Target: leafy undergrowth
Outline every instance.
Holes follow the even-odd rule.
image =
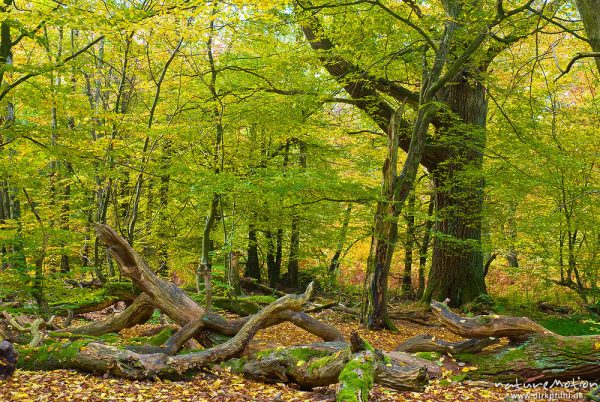
[[[154,381],[135,381],[82,374],[74,371],[64,370],[37,372],[18,370],[12,378],[0,382],[0,401],[154,401],[212,401],[335,401],[336,385],[305,392],[292,385],[262,383],[248,380],[218,367],[198,375],[190,382]],[[423,393],[399,392],[379,386],[373,388],[370,401],[509,401],[522,399],[532,401],[574,401],[583,400],[583,395],[574,390],[556,388],[549,390],[517,390],[479,384],[456,383],[449,385],[445,382],[433,381]],[[408,322],[400,321],[395,322],[400,331],[396,333],[387,331],[375,332],[360,328],[355,320],[334,312],[323,312],[317,317],[336,326],[347,338],[352,331],[357,331],[376,348],[392,351],[399,343],[416,334],[428,333],[442,339],[455,340],[459,339],[442,327],[425,327]],[[284,346],[314,342],[319,340],[288,322],[258,332],[253,347],[280,345]],[[118,343],[127,342],[157,324],[146,324],[129,329],[120,334]]]

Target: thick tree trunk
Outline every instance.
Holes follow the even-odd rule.
[[[555,334],[549,335],[537,334],[531,336],[516,348],[512,345],[495,350],[493,354],[462,354],[457,356],[460,361],[477,366],[478,370],[469,373],[469,377],[476,380],[481,379],[496,382],[505,382],[510,383],[532,381],[537,383],[541,382],[559,380],[582,380],[597,381],[600,376],[600,350],[594,346],[600,341],[600,337],[584,336],[563,337]]]
[[[450,125],[445,132],[452,144],[448,144],[449,149],[445,160],[441,161],[432,172],[435,189],[435,199],[436,219],[432,262],[427,289],[423,297],[424,301],[449,299],[454,307],[468,302],[486,291],[483,273],[483,260],[481,248],[483,189],[484,183],[481,175],[483,148],[485,141],[485,125],[487,113],[487,103],[484,86],[474,81],[475,77],[463,70],[454,81],[449,83],[442,92],[442,97],[454,113],[461,118],[463,122]]]
[[[594,52],[600,52],[600,8],[597,0],[576,0],[577,6],[579,10],[590,46]],[[600,57],[595,57],[596,65],[600,73]]]
[[[239,260],[242,253],[235,251],[230,253],[228,264],[228,270],[227,279],[228,283],[232,288],[232,295],[241,295],[240,280],[240,273]]]

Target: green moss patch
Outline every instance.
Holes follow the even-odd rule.
[[[39,369],[42,367],[46,367],[50,368],[56,366],[60,363],[66,362],[76,356],[82,348],[94,340],[86,339],[64,343],[56,342],[49,342],[35,348],[22,347],[18,349],[19,354],[18,367],[24,369]]]
[[[351,360],[348,362],[339,375],[339,380],[342,386],[337,395],[337,402],[367,402],[369,397],[369,392],[373,385],[374,381],[374,366],[372,360],[368,359],[373,355],[368,354]],[[358,395],[361,395],[361,399],[358,399]]]
[[[419,352],[415,353],[415,356],[420,358],[432,361],[434,361],[438,360],[441,356],[442,355],[438,352]]]
[[[135,337],[129,338],[128,343],[135,345],[147,345],[160,346],[164,345],[167,341],[173,334],[173,330],[169,328],[162,329],[162,331],[155,335],[147,337]]]

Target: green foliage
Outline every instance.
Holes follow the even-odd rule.
[[[183,9],[164,2],[145,9],[134,2],[84,0],[79,7],[56,7],[40,2],[7,6],[5,22],[13,37],[21,40],[11,49],[13,65],[2,66],[0,110],[14,106],[15,122],[8,122],[4,111],[0,147],[0,265],[0,299],[22,303],[25,312],[36,312],[26,304],[45,295],[52,308],[71,308],[100,300],[100,291],[65,286],[64,280],[108,279],[107,293],[130,290],[117,268],[102,246],[95,249],[93,222],[106,221],[127,236],[151,268],[194,291],[203,227],[214,194],[218,195],[217,219],[210,229],[213,295],[222,296],[233,290],[227,279],[228,253],[248,249],[248,228],[255,227],[264,283],[268,257],[276,255],[278,235],[282,275],[289,260],[293,216],[300,224],[300,288],[314,280],[319,291],[358,305],[371,231],[387,143],[374,112],[353,107],[341,84],[326,74],[319,54],[308,47],[297,22],[302,21],[286,3],[251,2],[242,6],[206,3]],[[566,65],[568,55],[582,43],[551,30],[528,38],[530,15],[497,28],[500,36],[514,32],[521,40],[488,61],[489,40],[468,61],[491,67],[478,78],[490,97],[487,132],[464,124],[440,102],[440,119],[453,124],[452,130],[431,130],[428,140],[441,150],[454,150],[465,144],[483,157],[483,169],[469,162],[453,180],[437,180],[438,189],[466,188],[485,177],[483,245],[477,240],[460,241],[437,232],[433,236],[463,250],[499,251],[487,277],[491,294],[525,299],[525,303],[554,296],[591,306],[598,306],[599,219],[597,154],[598,80],[590,63],[581,62],[555,83],[556,65]],[[384,103],[399,106],[382,82],[407,83],[407,90],[418,94],[423,62],[432,63],[435,51],[418,51],[425,35],[436,43],[441,37],[445,11],[437,4],[430,4],[416,22],[422,31],[402,28],[397,16],[412,18],[410,7],[392,7],[396,17],[380,7],[366,7],[351,2],[323,8],[318,15],[339,56],[375,78]],[[495,2],[484,2],[475,8],[466,5],[458,17],[460,28],[450,51],[453,61],[489,23],[496,10]],[[439,221],[445,212],[425,215],[431,190],[426,177],[417,184],[416,221]],[[353,204],[337,276],[328,273],[348,204]],[[466,310],[472,313],[502,312],[501,305],[479,298]],[[511,251],[518,257],[520,267],[505,267],[504,258]],[[536,58],[542,47],[552,48],[555,58]],[[572,18],[573,9],[557,9],[557,18]],[[244,312],[253,312],[262,302],[249,299]],[[395,279],[403,264],[395,258],[390,271]],[[89,48],[64,64],[65,57],[91,44]],[[413,122],[417,113],[407,106],[406,120]],[[27,76],[26,85],[8,86]],[[404,223],[400,220],[400,241],[405,235]],[[576,275],[586,291],[577,291]],[[566,277],[560,291],[554,282]],[[419,225],[416,243],[424,236]],[[34,28],[44,20],[43,32]]]

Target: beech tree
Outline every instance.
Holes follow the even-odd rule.
[[[434,128],[425,141],[420,163],[431,173],[435,187],[436,220],[433,238],[433,255],[428,284],[423,296],[424,300],[450,298],[452,305],[461,305],[486,292],[481,247],[481,221],[484,181],[481,173],[487,112],[487,100],[484,83],[490,63],[502,50],[531,33],[535,13],[531,12],[533,1],[526,1],[509,9],[501,2],[475,6],[460,2],[442,2],[443,8],[430,7],[424,10],[414,3],[391,6],[379,1],[361,1],[346,5],[331,3],[310,3],[299,1],[296,8],[303,11],[298,15],[305,36],[313,49],[318,52],[323,65],[345,90],[348,96],[346,101],[361,109],[386,133],[395,109],[402,104],[419,109],[422,94],[427,87],[427,75],[419,76],[420,55],[435,61],[444,56],[441,51],[445,30],[439,26],[431,26],[429,21],[446,19],[451,9],[459,26],[448,51],[448,64],[431,100],[440,104],[432,120]],[[382,199],[378,204],[368,268],[370,298],[375,299],[374,308],[367,307],[371,327],[381,327],[385,321],[385,292],[390,261],[396,242],[396,221],[405,196],[399,197],[401,184],[395,173],[398,147],[409,152],[410,136],[399,131],[397,140],[391,141],[383,169]],[[346,41],[343,34],[348,34],[337,20],[355,14],[377,23],[362,29],[369,32],[368,37],[385,39],[365,42],[364,46],[375,52],[368,60],[353,60],[344,49],[357,45]],[[417,126],[418,120],[405,124]],[[384,230],[378,222],[387,222]],[[391,30],[397,26],[399,34]]]

